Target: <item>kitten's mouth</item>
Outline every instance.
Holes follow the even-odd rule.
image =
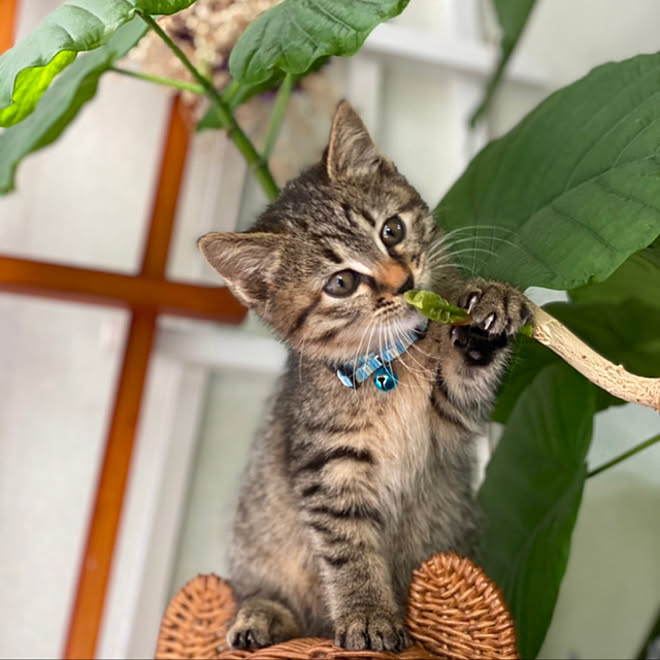
[[[406,305],[390,318],[383,319],[380,324],[385,329],[390,329],[406,331],[412,331],[419,327],[426,326],[426,317],[416,308],[410,305]]]
[[[368,332],[368,336],[365,341],[364,335],[361,339],[360,353],[377,352],[385,346],[393,344],[402,337],[412,334],[417,334],[421,337],[425,335],[428,324],[428,320],[416,309],[407,305],[405,309],[394,315],[389,315],[373,324]]]

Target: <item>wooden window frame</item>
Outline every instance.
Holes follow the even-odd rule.
[[[0,292],[40,297],[86,304],[117,306],[129,310],[131,317],[124,347],[120,373],[115,389],[113,408],[107,431],[83,555],[80,563],[74,604],[71,611],[63,658],[90,658],[95,657],[119,526],[149,363],[153,350],[158,316],[164,313],[237,325],[245,319],[246,311],[225,288],[190,284],[170,281],[165,274],[190,138],[186,110],[179,97],[175,95],[172,100],[150,220],[139,273],[131,275],[0,255]],[[0,6],[0,53],[12,46],[17,10],[17,0],[5,0]]]

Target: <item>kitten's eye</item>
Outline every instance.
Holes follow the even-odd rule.
[[[356,272],[347,269],[336,273],[332,275],[324,287],[325,292],[335,297],[345,297],[350,295],[355,292],[360,282],[358,274]]]
[[[382,241],[386,247],[391,247],[398,244],[404,239],[406,231],[405,224],[398,215],[395,215],[386,220],[381,230],[380,235]]]

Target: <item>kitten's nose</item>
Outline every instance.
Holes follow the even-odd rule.
[[[404,292],[414,288],[414,279],[412,274],[409,269],[400,263],[391,260],[381,265],[376,274],[376,280],[381,290],[389,292],[393,295],[402,295]]]
[[[396,292],[397,295],[403,295],[407,291],[414,289],[414,278],[411,272],[407,278],[404,282]]]

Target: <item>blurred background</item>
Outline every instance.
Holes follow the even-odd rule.
[[[336,101],[347,97],[361,113],[375,140],[433,206],[480,147],[512,126],[551,91],[578,78],[597,64],[659,49],[660,4],[653,0],[622,3],[615,0],[540,0],[485,123],[472,133],[466,125],[495,61],[497,33],[487,0],[413,0],[400,17],[375,29],[360,53],[352,59],[336,59],[295,88],[271,161],[279,184],[320,157]],[[160,315],[157,322],[97,651],[99,657],[152,657],[160,619],[170,596],[198,573],[226,573],[225,545],[247,449],[284,360],[284,350],[252,316],[236,326]],[[59,657],[64,646],[130,319],[129,310],[6,293],[0,287],[0,657]],[[16,192],[0,199],[0,251],[2,255],[133,275],[139,268],[172,105],[172,94],[164,88],[109,73],[102,78],[99,92],[59,142],[27,159],[18,172]],[[566,577],[541,657],[633,657],[660,607],[660,445],[587,482]],[[209,230],[246,229],[266,202],[241,158],[221,132],[190,134],[166,271],[168,279],[201,284],[219,284],[196,250],[196,238]],[[648,410],[630,404],[598,414],[589,464],[595,466],[659,430],[658,416]],[[56,0],[18,0],[14,35],[20,39],[60,2]],[[274,98],[269,93],[252,101],[238,117],[258,142]],[[536,301],[562,299],[562,292],[530,291]]]

